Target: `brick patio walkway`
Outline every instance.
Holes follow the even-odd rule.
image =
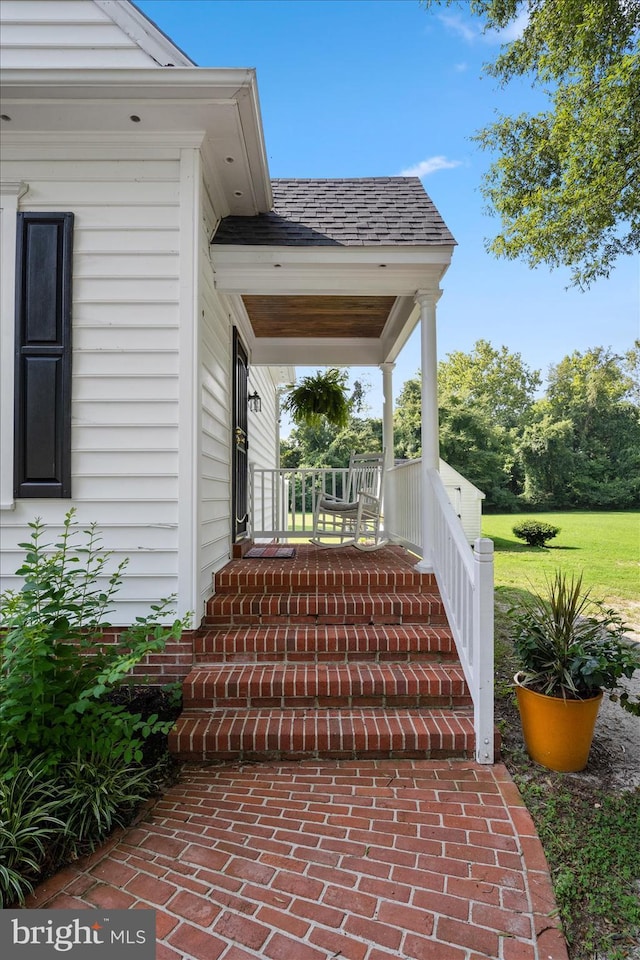
[[[65,908],[118,908],[155,907],[157,911],[157,960],[398,960],[567,960],[545,859],[528,812],[504,766],[485,767],[468,760],[354,760],[185,767],[181,781],[149,808],[136,826],[115,835],[105,847],[42,884],[26,905],[30,907]]]

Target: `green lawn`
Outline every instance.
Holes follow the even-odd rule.
[[[584,575],[584,587],[591,588],[594,599],[601,599],[618,607],[626,616],[633,612],[634,603],[640,602],[640,511],[630,512],[576,512],[529,514],[487,515],[483,517],[483,535],[495,540],[495,587],[524,589],[544,587],[545,576],[552,576],[558,568]],[[522,519],[538,519],[560,527],[560,533],[544,548],[530,547],[516,538],[512,531],[512,526]]]

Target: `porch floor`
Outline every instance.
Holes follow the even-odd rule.
[[[157,911],[157,960],[409,960],[567,960],[545,858],[530,817],[505,767],[481,766],[470,760],[356,760],[185,766],[180,781],[147,808],[136,826],[115,834],[99,851],[45,881],[27,901],[27,908],[93,909],[152,908]]]

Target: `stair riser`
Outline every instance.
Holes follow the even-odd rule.
[[[207,605],[206,624],[310,624],[352,624],[445,623],[444,608],[440,599],[432,595],[303,595],[295,596],[275,594],[271,595],[233,595],[212,598]]]
[[[185,709],[200,709],[229,708],[243,709],[280,708],[304,708],[313,709],[365,707],[418,709],[433,708],[443,709],[469,706],[471,702],[469,697],[465,695],[456,696],[451,694],[426,694],[417,695],[383,694],[364,694],[327,696],[277,696],[249,695],[245,697],[219,696],[187,697],[184,702]]]
[[[286,626],[294,626],[298,625],[307,627],[351,625],[372,626],[400,626],[410,624],[422,624],[430,626],[446,626],[446,619],[442,616],[435,616],[426,614],[422,616],[413,615],[408,619],[396,614],[377,613],[379,614],[355,615],[346,614],[331,616],[327,615],[291,616],[287,617],[259,616],[251,615],[230,617],[205,617],[202,624],[206,627],[228,627],[281,625]]]
[[[269,663],[289,663],[293,664],[308,663],[383,663],[387,662],[416,663],[453,663],[458,661],[455,650],[390,651],[370,650],[357,651],[351,650],[311,651],[282,650],[276,651],[252,650],[240,651],[229,649],[224,651],[196,652],[194,660],[196,664],[201,665],[225,663],[230,664]]]
[[[309,716],[279,716],[274,719],[253,717],[248,724],[244,717],[196,715],[188,719],[179,732],[169,734],[169,748],[173,754],[184,760],[258,760],[281,759],[295,760],[316,758],[345,759],[367,758],[372,759],[437,759],[474,756],[473,724],[470,716],[446,719],[442,725],[439,718],[425,721],[418,715],[409,721],[389,715],[379,719],[372,717],[354,719],[327,711]]]
[[[169,742],[169,751],[176,759],[186,762],[239,762],[252,763],[278,761],[333,760],[419,760],[474,759],[474,750],[455,746],[450,749],[436,749],[417,747],[413,748],[383,749],[377,750],[357,744],[351,749],[330,749],[320,744],[314,749],[285,750],[281,748],[252,750],[242,748],[227,751],[215,743],[205,746],[201,751],[181,750]]]
[[[383,662],[437,662],[457,660],[457,651],[448,630],[429,626],[390,628],[347,626],[338,627],[312,628],[245,627],[238,629],[213,629],[194,635],[194,655],[196,663],[247,663],[274,662],[278,663]]]
[[[388,663],[380,665],[272,665],[225,666],[194,669],[183,684],[184,708],[220,708],[231,707],[239,709],[266,708],[349,708],[353,707],[400,708],[452,708],[469,705],[470,699],[462,670],[458,668]]]

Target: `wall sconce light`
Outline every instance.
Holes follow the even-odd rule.
[[[249,409],[258,414],[261,410],[261,398],[255,390],[254,393],[248,395],[248,405]]]

